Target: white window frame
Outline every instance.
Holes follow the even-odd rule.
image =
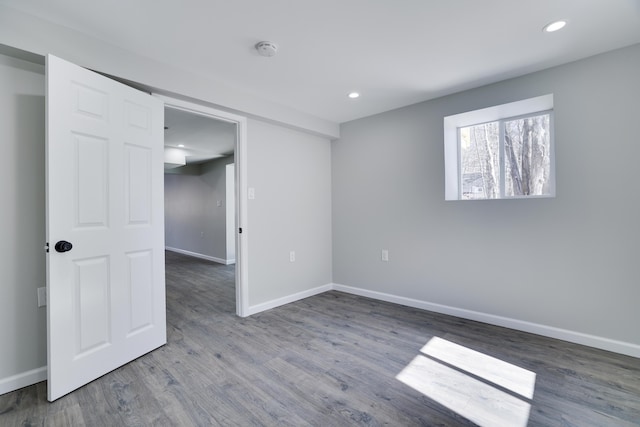
[[[550,195],[504,196],[504,168],[504,123],[500,123],[500,178],[501,184],[500,197],[495,199],[469,199],[473,200],[491,200],[529,198],[546,198],[555,197],[555,165],[554,132],[553,101],[553,93],[537,97],[453,115],[444,118],[444,146],[445,168],[445,200],[467,200],[462,198],[462,187],[460,169],[460,163],[459,128],[491,122],[515,119],[542,114],[550,114],[550,150],[551,160],[549,181],[550,187]]]

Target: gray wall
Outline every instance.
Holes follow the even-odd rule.
[[[46,310],[37,306],[37,288],[45,286],[45,254],[43,249],[45,240],[45,208],[44,151],[45,135],[44,126],[45,98],[44,67],[0,55],[0,148],[3,164],[0,170],[0,198],[2,205],[0,212],[0,298],[0,391],[11,376],[40,368],[46,365]]]
[[[335,283],[434,305],[462,315],[484,313],[487,320],[513,319],[506,323],[521,327],[533,324],[566,330],[632,345],[626,347],[640,356],[640,281],[637,269],[640,237],[640,197],[638,189],[640,94],[640,44],[549,70],[343,124],[340,139],[332,144],[333,250],[333,277]],[[556,199],[444,202],[443,116],[549,93],[554,93],[557,188]],[[390,249],[390,262],[380,262],[381,248]]]
[[[249,305],[254,306],[294,294],[303,293],[331,283],[331,163],[330,143],[327,139],[253,120],[248,120],[248,187],[255,189],[255,200],[248,200],[248,214],[247,235],[249,250]],[[296,253],[296,262],[289,262],[289,253],[293,249]]]
[[[174,248],[206,256],[220,262],[227,261],[226,234],[226,165],[234,162],[233,156],[214,160],[190,169],[198,171],[195,175],[187,174],[165,173],[165,243],[168,248]],[[217,201],[221,201],[221,206],[217,206]]]

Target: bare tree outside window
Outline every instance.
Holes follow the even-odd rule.
[[[459,128],[461,199],[493,199],[507,197],[550,195],[551,150],[550,113],[532,116],[502,120]]]
[[[498,198],[500,194],[499,187],[500,180],[499,169],[499,121],[484,124],[460,128],[460,153],[461,163],[462,193],[463,199],[491,199]]]
[[[540,195],[549,194],[550,155],[550,114],[535,116],[505,121],[504,149],[505,153],[505,196]]]

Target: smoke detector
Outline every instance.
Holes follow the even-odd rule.
[[[278,47],[275,43],[268,41],[261,41],[255,45],[255,47],[258,52],[261,56],[270,57],[276,55]]]

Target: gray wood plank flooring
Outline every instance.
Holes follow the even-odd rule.
[[[235,317],[234,268],[173,253],[166,252],[168,344],[52,403],[46,402],[46,382],[0,396],[0,426],[349,426],[353,425],[376,426],[640,426],[640,359],[629,357],[548,338],[332,291],[246,318]],[[511,383],[526,386],[530,373],[536,374],[532,399],[508,388]],[[504,382],[494,380],[501,370],[507,375],[503,362],[515,365]],[[429,349],[436,343],[455,343],[432,354]]]

